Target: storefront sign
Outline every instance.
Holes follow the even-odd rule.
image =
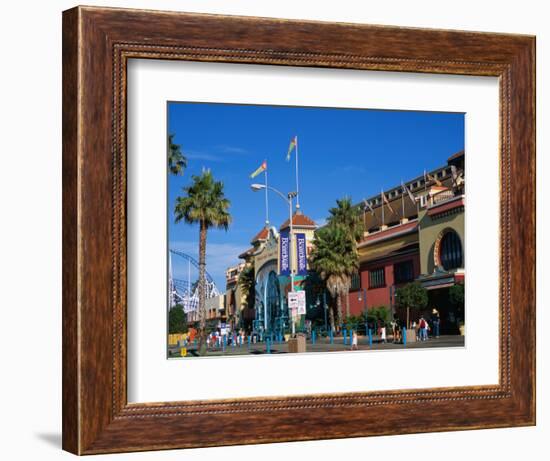
[[[305,234],[299,232],[296,236],[297,260],[297,275],[307,275],[307,260],[306,239]]]
[[[286,276],[290,275],[290,236],[288,230],[284,231],[281,231],[280,236],[280,275],[284,275]]]

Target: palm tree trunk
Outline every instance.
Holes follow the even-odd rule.
[[[329,317],[330,327],[333,332],[335,332],[335,325],[334,306],[332,302],[328,309],[329,315]]]
[[[350,317],[350,305],[349,292],[346,292],[346,317]]]
[[[205,223],[201,221],[200,226],[199,255],[199,331],[199,338],[198,349],[199,355],[205,355],[206,351],[206,292],[205,279],[206,251],[207,229]]]

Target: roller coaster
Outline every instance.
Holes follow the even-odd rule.
[[[198,276],[192,282],[191,277],[191,266],[195,267],[197,274],[199,269],[199,263],[191,256],[181,251],[174,249],[169,249],[169,269],[168,292],[168,304],[170,309],[178,304],[182,305],[185,313],[196,311],[199,303]],[[174,278],[172,272],[172,257],[173,255],[183,259],[187,264],[187,279]],[[211,275],[206,271],[205,275],[206,287],[206,299],[217,297],[220,293]]]

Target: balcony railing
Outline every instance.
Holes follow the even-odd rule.
[[[428,206],[431,206],[439,204],[455,198],[455,196],[452,190],[444,190],[442,191],[437,193],[429,197]]]

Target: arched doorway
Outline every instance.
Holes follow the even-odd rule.
[[[277,265],[276,261],[271,261],[260,268],[256,275],[256,302],[255,304],[256,318],[254,322],[254,330],[259,333],[273,333],[276,320],[280,315],[281,307],[281,291],[277,274]]]
[[[273,332],[276,328],[276,320],[281,314],[281,310],[280,287],[278,278],[275,272],[271,271],[268,276],[266,291],[266,323],[268,332]]]

